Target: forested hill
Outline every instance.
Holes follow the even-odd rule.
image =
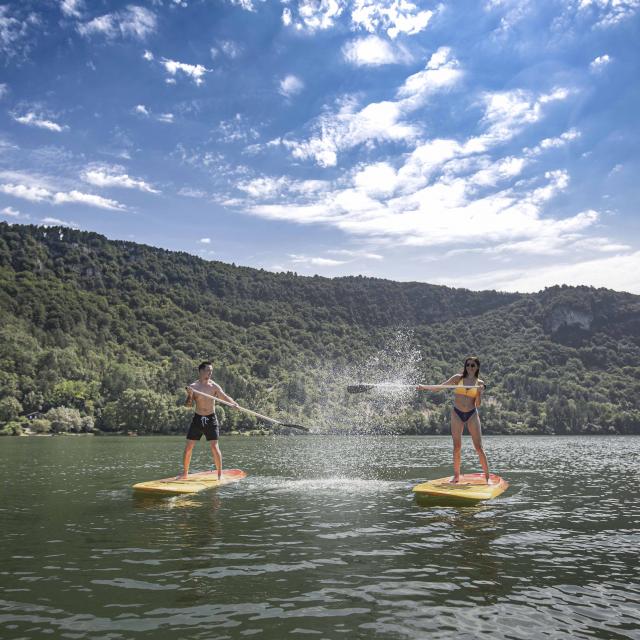
[[[334,278],[302,277],[292,273],[276,273],[203,260],[185,253],[171,252],[129,242],[111,241],[95,233],[0,223],[0,430],[13,434],[28,425],[35,430],[126,430],[142,432],[177,432],[185,429],[186,411],[178,406],[184,384],[195,378],[194,366],[202,359],[214,359],[217,378],[238,401],[263,412],[290,416],[327,429],[363,429],[356,416],[367,411],[368,398],[350,398],[344,392],[344,383],[377,367],[378,380],[399,369],[418,351],[423,358],[410,368],[411,381],[439,382],[459,369],[464,357],[472,352],[482,357],[482,377],[490,384],[482,414],[488,432],[640,432],[640,297],[603,289],[554,287],[532,295],[469,291],[419,283],[402,283],[362,277]],[[449,397],[422,393],[379,410],[386,425],[407,433],[439,433],[447,422]],[[244,429],[255,425],[242,414],[229,410],[224,417],[227,429]],[[41,412],[29,423],[24,415]]]

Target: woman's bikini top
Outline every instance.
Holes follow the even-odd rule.
[[[477,388],[473,388],[469,389],[465,388],[456,388],[453,393],[460,395],[464,395],[468,397],[477,398],[480,387],[479,385]],[[457,384],[461,385],[465,384],[462,377]]]

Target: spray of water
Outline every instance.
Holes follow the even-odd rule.
[[[402,419],[402,414],[408,403],[414,397],[415,391],[409,387],[383,385],[412,385],[419,381],[422,357],[411,330],[398,330],[380,345],[379,349],[363,362],[356,362],[344,367],[331,367],[317,375],[317,415],[314,420],[317,431],[365,434],[392,434]],[[347,394],[347,386],[360,383],[383,384],[362,395]]]

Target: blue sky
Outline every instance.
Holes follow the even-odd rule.
[[[356,274],[479,289],[534,291],[555,284],[587,284],[640,293],[639,145],[640,141],[640,0],[482,0],[431,3],[402,0],[152,0],[133,2],[86,0],[23,0],[0,4],[0,219],[14,223],[61,224],[246,266],[329,276]]]

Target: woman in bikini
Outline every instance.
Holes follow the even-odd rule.
[[[451,482],[455,483],[459,482],[461,462],[462,435],[466,424],[481,464],[487,483],[490,483],[489,465],[482,444],[481,426],[478,409],[481,403],[481,396],[485,385],[483,381],[479,379],[480,363],[479,358],[471,356],[465,359],[463,371],[461,374],[456,374],[447,380],[443,385],[454,386],[454,403],[451,414],[451,432],[453,440],[453,458],[454,474]],[[417,390],[440,390],[441,386],[418,385]]]

